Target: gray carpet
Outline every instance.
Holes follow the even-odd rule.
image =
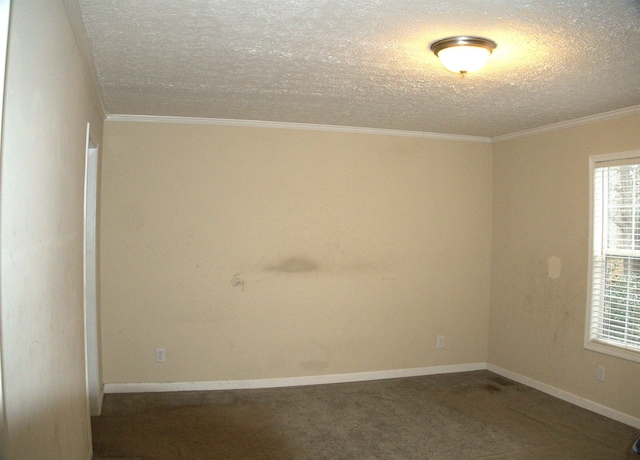
[[[202,392],[119,394],[106,394],[102,416],[92,418],[94,459],[136,459],[153,460],[186,459],[596,459],[640,459],[631,450],[632,443],[640,434],[638,430],[582,409],[487,371],[365,382],[273,389]]]

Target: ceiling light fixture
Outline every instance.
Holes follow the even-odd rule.
[[[465,73],[476,71],[482,68],[486,63],[490,55],[497,45],[494,41],[482,37],[466,36],[457,36],[441,39],[431,43],[430,48],[439,59],[444,67],[454,73],[459,73],[464,77]]]

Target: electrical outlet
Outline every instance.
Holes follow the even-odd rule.
[[[604,382],[605,378],[605,367],[601,366],[598,366],[597,379],[598,381],[603,382]]]
[[[442,349],[445,348],[444,341],[444,336],[438,336],[437,339],[437,347],[438,349]]]
[[[165,362],[166,358],[165,349],[161,348],[157,348],[155,351],[155,358],[157,363],[161,363]]]

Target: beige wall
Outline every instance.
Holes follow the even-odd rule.
[[[102,170],[101,281],[104,380],[108,383],[191,381],[274,378],[374,371],[487,361],[489,309],[491,214],[491,146],[487,144],[403,137],[261,128],[106,121]],[[167,361],[161,365],[154,362],[154,348],[166,348]],[[436,335],[446,336],[446,349],[436,350]]]
[[[85,388],[83,316],[83,273],[82,269],[84,169],[86,122],[91,121],[99,142],[102,123],[62,2],[18,1],[12,3],[5,99],[1,180],[1,285],[3,385],[8,432],[6,459],[87,459],[90,448],[89,416]]]
[[[636,417],[640,417],[640,364],[585,350],[583,346],[586,311],[589,214],[588,159],[589,155],[640,149],[640,116],[636,115],[609,121],[591,124],[494,144],[493,244],[489,362],[560,389]],[[557,278],[548,277],[548,259],[557,256],[561,261],[561,275]],[[598,365],[606,367],[605,383],[598,382],[596,378]]]

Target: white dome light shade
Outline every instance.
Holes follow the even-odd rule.
[[[452,37],[440,40],[432,43],[430,48],[440,59],[443,66],[447,69],[455,73],[465,74],[479,70],[485,65],[492,51],[497,45],[493,41],[479,37],[462,37]]]
[[[490,51],[484,48],[473,46],[454,46],[440,51],[438,55],[443,66],[452,72],[459,73],[473,72],[481,69],[486,63],[490,55]]]

